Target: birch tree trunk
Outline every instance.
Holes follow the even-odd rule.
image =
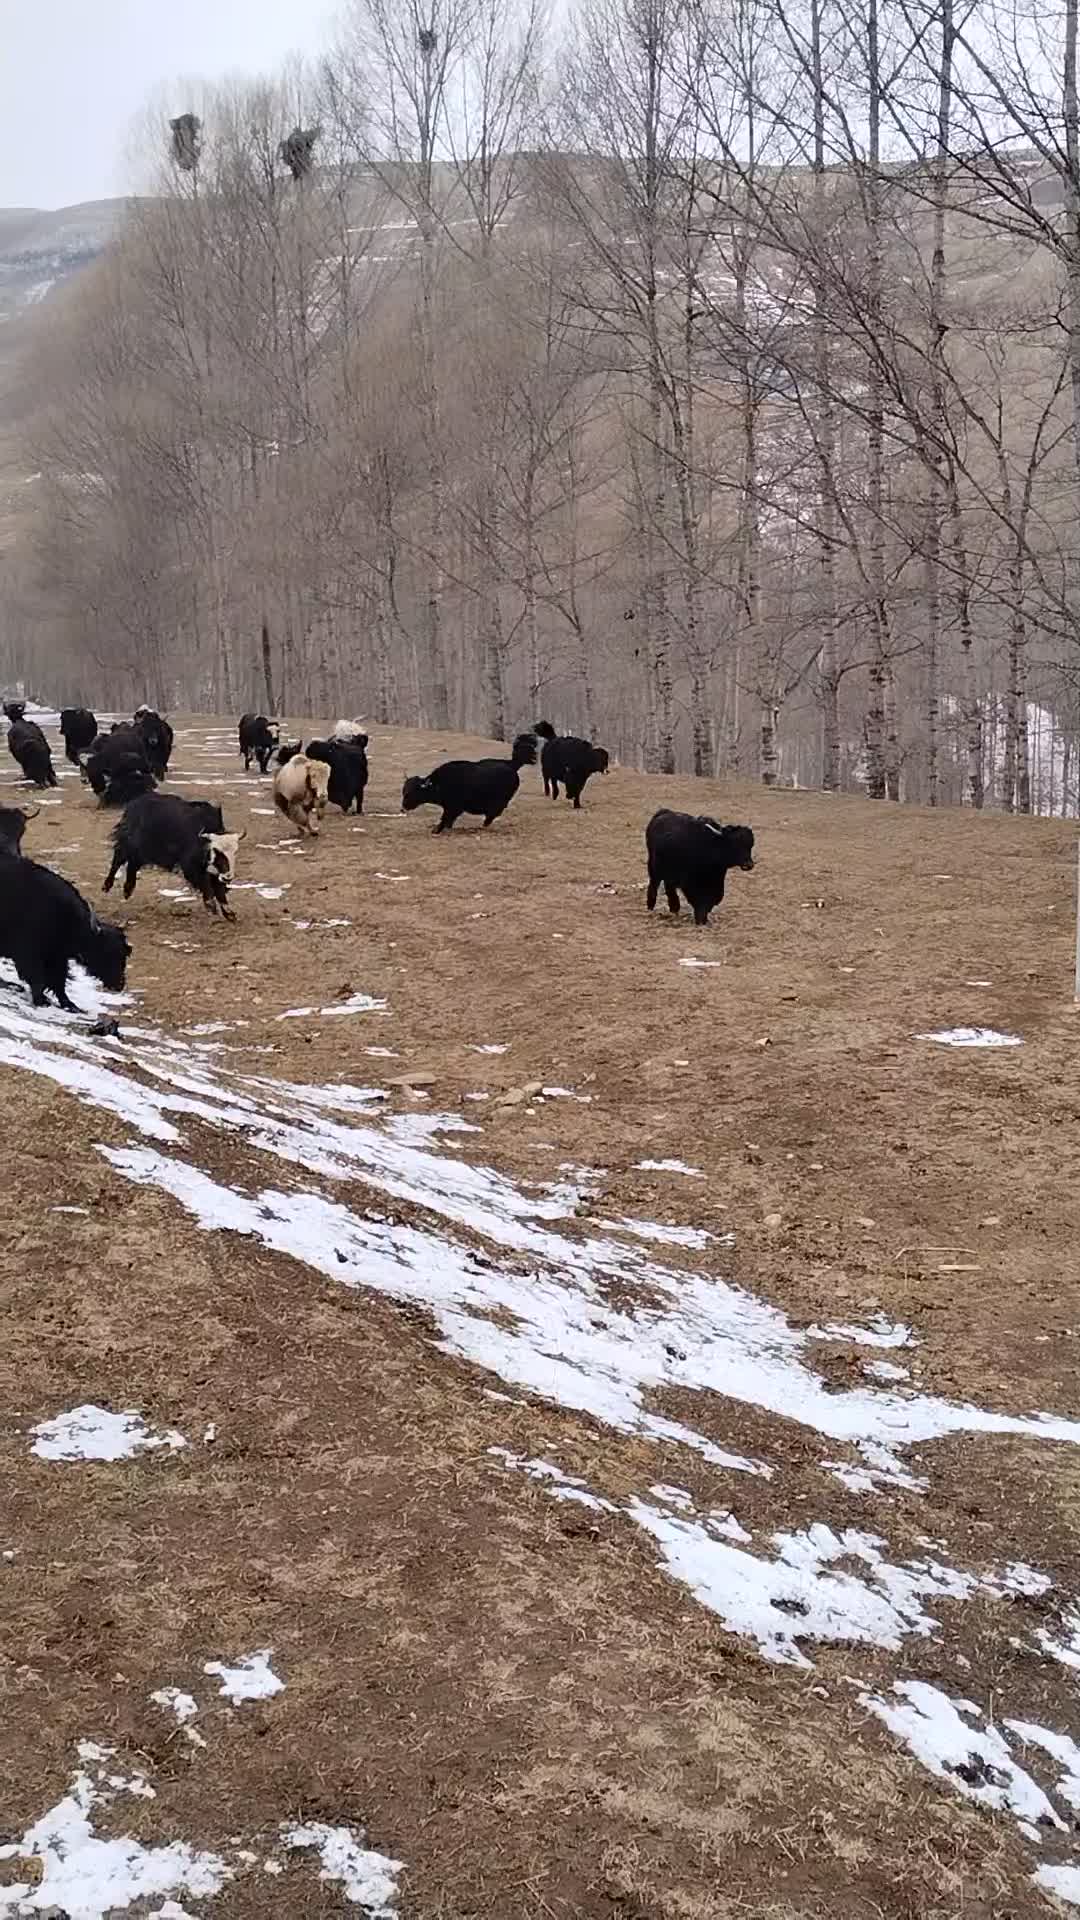
[[[822,0],[811,0],[810,21],[813,100],[813,204],[815,227],[813,254],[813,338],[815,406],[815,443],[818,477],[818,587],[820,598],[821,667],[819,684],[829,703],[823,707],[822,786],[833,791],[839,783],[838,660],[837,647],[835,459],[836,455],[836,423],[831,378],[825,255],[825,101],[822,52]]]

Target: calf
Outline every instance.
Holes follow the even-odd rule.
[[[323,761],[308,758],[301,752],[293,756],[279,771],[274,780],[274,800],[277,807],[302,833],[314,837],[318,835],[329,796],[330,767]]]
[[[281,767],[285,766],[290,760],[303,753],[303,743],[299,739],[294,742],[282,744],[274,757],[277,765]]]
[[[9,725],[7,739],[9,750],[19,765],[26,779],[39,788],[58,786],[47,738],[37,723],[23,718],[14,721]]]
[[[369,774],[366,750],[368,736],[362,732],[346,740],[339,737],[309,742],[306,750],[307,758],[325,762],[330,770],[328,797],[330,802],[347,814],[354,804],[358,814],[363,813],[363,797]]]
[[[36,807],[31,814],[18,807],[0,806],[0,851],[18,854],[21,850],[21,843],[25,828],[29,821],[38,816],[40,809]]]
[[[136,711],[132,724],[141,737],[151,770],[158,782],[165,779],[174,742],[173,728],[155,709],[141,705]]]
[[[271,756],[279,745],[280,735],[277,723],[271,723],[265,716],[248,713],[241,717],[238,728],[240,752],[244,758],[244,771],[249,773],[252,757],[256,760],[261,774],[266,775]]]
[[[647,910],[653,911],[661,884],[665,888],[670,914],[679,915],[681,891],[693,910],[695,924],[706,925],[711,911],[724,897],[726,873],[735,866],[748,872],[753,869],[754,832],[746,826],[721,824],[707,816],[693,816],[662,808],[652,815],[645,832],[649,876]]]
[[[244,833],[226,833],[221,808],[205,801],[189,801],[176,796],[148,793],[130,801],[114,831],[112,863],[103,883],[104,892],[110,892],[121,868],[125,869],[124,899],[131,898],[141,869],[150,866],[181,874],[210,913],[219,913],[228,920],[236,918],[228,903],[228,888],[234,876],[237,850]]]
[[[21,720],[25,713],[26,701],[3,701],[3,713],[10,723]]]
[[[0,851],[0,955],[10,959],[30,991],[34,1005],[41,1006],[50,992],[61,1007],[76,1012],[66,992],[70,963],[79,962],[107,991],[122,991],[131,949],[121,928],[100,921],[71,883],[39,864],[5,850]]]
[[[83,763],[84,774],[102,806],[124,805],[141,795],[152,792],[156,784],[141,733],[132,725],[125,725],[97,737]]]
[[[66,708],[60,712],[60,731],[64,739],[66,756],[72,764],[80,765],[80,754],[89,750],[97,737],[98,731],[97,720],[91,710],[80,708]]]
[[[558,800],[560,780],[575,810],[580,810],[581,795],[588,780],[594,773],[607,774],[609,765],[608,751],[576,736],[558,736],[549,722],[541,721],[534,730],[544,741],[541,754],[541,767],[545,793]]]
[[[519,768],[536,763],[536,741],[533,733],[524,733],[515,738],[510,759],[490,758],[478,761],[451,761],[442,764],[426,777],[410,776],[403,783],[402,808],[406,813],[428,803],[442,807],[442,816],[434,832],[438,834],[450,830],[462,814],[481,815],[486,829],[505,811],[520,786]]]

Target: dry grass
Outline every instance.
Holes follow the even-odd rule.
[[[820,1473],[821,1446],[803,1429],[727,1400],[694,1398],[694,1425],[776,1466],[773,1483],[731,1478],[544,1406],[485,1400],[473,1372],[433,1350],[427,1317],[329,1284],[243,1239],[199,1233],[166,1197],[121,1183],[94,1148],[125,1129],[31,1076],[3,1072],[9,1231],[0,1258],[5,1304],[0,1433],[5,1491],[0,1564],[0,1808],[15,1834],[60,1796],[79,1737],[111,1741],[153,1773],[158,1800],[123,1804],[128,1831],[212,1847],[299,1814],[366,1825],[372,1844],[405,1860],[404,1911],[431,1920],[981,1920],[1034,1911],[1016,1830],[940,1791],[866,1717],[846,1676],[889,1677],[896,1663],[823,1648],[811,1675],[767,1666],[657,1570],[647,1543],[612,1518],[560,1507],[487,1456],[490,1445],[552,1458],[616,1498],[670,1477],[766,1531],[820,1519],[877,1528],[901,1555],[918,1532],[945,1537],[956,1565],[1023,1555],[1070,1583],[1076,1556],[1076,1461],[1068,1450],[962,1437],[928,1451],[929,1494],[857,1503]],[[581,816],[543,802],[536,777],[496,829],[438,840],[395,810],[401,776],[472,742],[377,734],[369,814],[294,857],[256,784],[182,741],[176,764],[219,779],[249,875],[290,887],[280,902],[241,892],[235,929],[162,898],[149,874],[124,914],[136,948],[130,981],[161,1025],[244,1018],[252,1070],[310,1082],[431,1075],[431,1106],[481,1117],[461,1151],[519,1178],[550,1179],[561,1160],[607,1169],[596,1210],[738,1232],[708,1263],[801,1320],[860,1318],[877,1307],[914,1324],[921,1385],[1002,1408],[1071,1411],[1077,1397],[1075,1020],[1069,1006],[1073,834],[1058,824],[880,810],[856,801],[664,783],[618,772],[590,786]],[[644,914],[641,828],[659,800],[751,820],[760,858],[704,934]],[[216,1444],[109,1468],[47,1468],[28,1455],[26,1426],[82,1399],[129,1406],[193,1435],[215,1421]],[[345,1899],[302,1860],[276,1882],[241,1875],[209,1909],[222,1920],[347,1913]],[[991,1606],[938,1612],[975,1664],[970,1682],[1032,1709],[1044,1678],[1017,1667]],[[57,861],[98,903],[107,824],[76,787],[30,827],[29,851],[80,843]],[[201,1662],[266,1645],[289,1683],[278,1699],[234,1713],[201,1680]],[[1023,1033],[1016,1053],[956,1055],[914,1043],[913,1033],[970,1021]],[[388,998],[388,1019],[279,1023],[287,1006],[328,1003],[352,987]],[[200,1694],[208,1751],[194,1752],[148,1698],[169,1683]],[[581,1088],[592,1100],[498,1107],[497,1096],[534,1080]],[[237,1149],[192,1129],[200,1163],[228,1178]],[[642,1158],[684,1158],[708,1177],[683,1181],[637,1170]],[[978,1273],[943,1276],[934,1247],[975,1247]],[[956,1678],[937,1645],[917,1650],[918,1674]],[[845,1383],[851,1354],[822,1346],[822,1371]],[[301,934],[294,920],[348,916],[350,928]],[[87,1218],[48,1214],[43,1200],[88,1207]],[[681,957],[723,958],[720,969],[682,969]],[[398,1086],[394,1111],[424,1106]]]

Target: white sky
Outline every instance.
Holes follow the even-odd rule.
[[[339,8],[332,0],[0,0],[0,119],[5,135],[0,163],[0,206],[56,207],[124,192],[134,186],[128,157],[133,126],[150,101],[164,97],[175,114],[188,105],[183,88],[169,85],[181,76],[212,80],[231,74],[272,73],[292,53],[311,55],[326,49]]]

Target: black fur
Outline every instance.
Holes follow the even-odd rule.
[[[98,727],[96,718],[91,710],[79,708],[67,708],[60,711],[60,730],[64,739],[66,756],[71,763],[80,764],[80,754],[89,750],[97,737]]]
[[[575,810],[580,810],[581,795],[589,778],[595,773],[607,774],[609,764],[608,751],[576,736],[557,736],[549,721],[541,721],[534,730],[544,743],[541,753],[541,767],[545,793],[558,800],[560,781],[565,786],[567,798],[571,800]]]
[[[354,804],[357,814],[362,814],[364,792],[369,776],[366,750],[368,739],[367,734],[359,734],[349,741],[330,739],[310,741],[305,750],[308,758],[320,760],[330,767],[329,801],[347,814]]]
[[[653,814],[645,831],[649,878],[647,904],[649,911],[654,910],[660,886],[664,887],[671,915],[678,916],[681,892],[693,909],[695,924],[705,925],[713,908],[724,899],[726,872],[736,867],[749,872],[753,867],[754,835],[749,827],[721,824],[707,816],[695,816],[662,809]]]
[[[478,761],[450,761],[442,764],[426,777],[410,776],[403,783],[402,808],[408,812],[428,803],[442,808],[442,816],[434,833],[449,831],[462,814],[481,815],[486,829],[503,813],[519,789],[519,767],[536,763],[536,739],[532,733],[523,733],[515,739],[510,760],[490,758]]]
[[[40,788],[58,786],[47,739],[39,725],[32,721],[21,718],[11,722],[8,730],[7,741],[10,752],[19,765],[25,778]]]
[[[263,715],[248,713],[240,718],[238,730],[240,751],[244,759],[244,772],[250,771],[251,759],[255,758],[261,774],[266,775],[271,756],[279,745],[280,733],[277,723],[271,722]]]
[[[0,852],[0,953],[12,961],[21,978],[30,989],[34,1005],[42,1005],[50,992],[61,1007],[77,1012],[67,995],[68,966],[77,961],[109,991],[121,991],[125,984],[127,962],[131,949],[121,928],[100,921],[70,882],[32,861],[5,850]]]
[[[124,900],[133,895],[141,868],[151,866],[182,875],[210,912],[235,918],[228,904],[229,874],[221,853],[209,846],[206,836],[225,832],[221,807],[211,803],[149,792],[130,801],[114,831],[112,863],[102,886],[109,893],[121,868],[125,869]]]

